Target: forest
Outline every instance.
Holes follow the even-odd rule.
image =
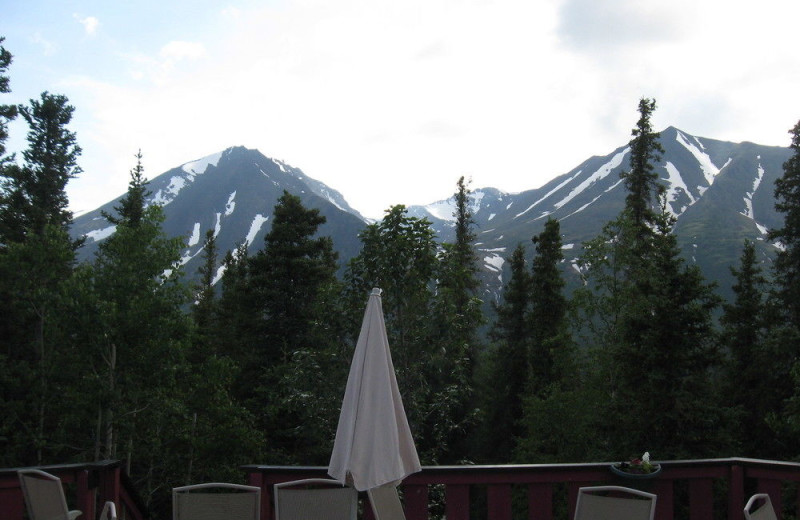
[[[316,235],[326,219],[288,191],[278,200],[262,251],[217,251],[213,231],[207,232],[198,283],[188,283],[179,265],[182,238],[164,235],[162,207],[147,204],[148,187],[142,151],[133,155],[127,194],[105,218],[117,227],[90,262],[75,261],[82,242],[69,236],[72,217],[64,187],[80,173],[78,136],[68,128],[75,109],[66,97],[46,92],[26,105],[0,105],[0,468],[119,459],[153,513],[168,511],[171,487],[208,481],[242,481],[242,464],[328,465],[351,356],[371,287],[383,288],[384,313],[400,390],[423,465],[617,461],[648,451],[658,460],[737,456],[797,460],[800,449],[800,122],[790,131],[792,155],[775,187],[775,203],[785,222],[769,236],[782,247],[771,265],[758,262],[751,242],[743,242],[731,301],[722,301],[697,267],[682,258],[655,168],[661,150],[650,123],[656,100],[641,98],[631,137],[630,165],[623,177],[627,195],[624,210],[585,246],[580,263],[584,286],[567,296],[559,269],[562,247],[558,221],[551,219],[533,241],[531,258],[521,243],[509,256],[510,276],[490,314],[481,300],[469,188],[462,177],[455,185],[455,240],[439,244],[428,220],[409,216],[402,204],[387,209],[383,219],[360,232],[361,252],[341,269],[330,238]],[[5,149],[9,123],[19,116],[28,125],[27,148],[17,154]],[[0,93],[10,92],[12,54],[0,45]],[[220,264],[226,268],[218,285],[211,284]]]

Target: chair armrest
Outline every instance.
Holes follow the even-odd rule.
[[[117,516],[115,504],[111,501],[107,501],[104,505],[100,516],[100,520],[117,520]]]

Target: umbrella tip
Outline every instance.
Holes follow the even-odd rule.
[[[382,292],[383,291],[379,288],[373,288],[371,294],[371,295],[375,295],[380,296]]]

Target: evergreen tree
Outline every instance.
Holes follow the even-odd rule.
[[[489,334],[493,342],[493,348],[486,361],[487,367],[485,379],[482,383],[482,423],[480,439],[476,446],[481,460],[488,463],[509,463],[516,443],[522,436],[522,402],[528,382],[530,341],[531,335],[529,314],[531,294],[531,278],[525,258],[525,248],[519,243],[507,260],[510,268],[510,278],[503,288],[501,303],[494,305],[496,317]]]
[[[317,317],[316,298],[323,285],[333,281],[337,265],[337,259],[330,237],[313,238],[319,228],[326,220],[317,209],[305,209],[300,198],[285,191],[274,208],[272,227],[265,237],[265,247],[249,260],[250,278],[256,298],[255,304],[263,320],[263,345],[259,353],[259,363],[285,362],[295,347],[310,344],[313,337],[313,323]]]
[[[653,132],[650,119],[656,107],[655,100],[643,98],[639,103],[640,118],[632,132],[633,138],[630,142],[631,155],[630,160],[630,171],[625,172],[621,175],[628,193],[626,197],[625,206],[636,229],[637,236],[644,232],[643,228],[651,224],[655,215],[654,209],[657,205],[658,198],[665,188],[658,181],[658,176],[654,169],[654,162],[660,161],[660,154],[664,152],[659,142],[659,133]]]
[[[480,284],[474,246],[475,235],[472,229],[474,222],[470,208],[470,193],[462,176],[458,181],[453,215],[455,219],[455,243],[443,243],[438,262],[436,296],[434,306],[435,338],[439,342],[441,355],[437,356],[435,379],[430,382],[438,396],[434,400],[451,409],[441,411],[443,416],[457,419],[452,423],[442,423],[436,432],[443,450],[443,462],[464,460],[468,450],[466,445],[476,421],[473,411],[475,407],[473,393],[475,356],[479,349],[479,327],[485,322],[481,309],[483,304],[477,293]]]
[[[709,436],[709,431],[724,432],[722,416],[714,405],[709,380],[716,356],[713,346],[711,313],[718,303],[712,287],[705,283],[697,266],[685,266],[672,231],[675,219],[667,210],[663,189],[656,185],[651,162],[660,150],[650,129],[649,118],[656,103],[644,99],[640,104],[640,117],[631,142],[631,171],[624,176],[629,190],[625,208],[617,220],[606,225],[602,235],[587,244],[582,262],[588,277],[589,288],[581,297],[590,312],[602,311],[592,317],[592,325],[603,330],[598,338],[604,348],[596,354],[607,384],[608,408],[604,415],[604,433],[622,457],[647,449],[664,457],[683,457],[707,453],[725,446],[724,439]],[[652,199],[660,198],[660,211],[652,210]],[[633,411],[637,411],[636,421],[624,420]]]
[[[200,279],[195,290],[194,304],[192,310],[195,326],[195,341],[194,356],[203,358],[217,351],[214,341],[214,335],[218,310],[216,305],[214,283],[217,270],[217,248],[214,230],[208,230],[206,236],[203,247],[203,263],[198,269]]]
[[[775,261],[775,273],[778,296],[788,324],[796,330],[800,330],[800,121],[791,129],[792,141],[790,147],[794,154],[783,164],[784,173],[782,177],[776,180],[775,185],[776,210],[784,214],[783,227],[771,230],[769,234],[770,240],[779,240],[783,247],[779,252]]]
[[[769,333],[767,350],[776,363],[783,363],[782,368],[792,365],[792,378],[784,378],[783,383],[790,381],[795,388],[775,390],[776,398],[785,397],[787,401],[783,410],[768,417],[768,421],[775,434],[776,443],[783,453],[800,453],[800,444],[797,440],[800,427],[800,368],[798,348],[800,344],[800,120],[790,131],[792,138],[790,147],[793,153],[783,166],[783,175],[775,183],[776,210],[784,214],[783,226],[770,231],[769,238],[778,241],[782,246],[774,262],[774,290],[769,299]]]
[[[5,143],[8,137],[8,123],[17,117],[17,107],[13,105],[0,104],[0,172],[12,158],[6,156],[6,152]],[[10,52],[5,49],[2,45],[5,38],[0,36],[0,94],[11,92],[10,85],[10,79],[6,74],[9,66],[11,65],[13,58]]]
[[[127,195],[115,209],[117,216],[108,216],[116,225],[115,233],[100,243],[94,264],[94,288],[97,308],[95,314],[99,333],[91,357],[92,373],[96,374],[98,417],[98,452],[102,458],[122,458],[126,460],[126,470],[134,479],[146,502],[158,510],[167,499],[161,490],[170,488],[186,475],[182,460],[189,448],[180,449],[168,441],[188,434],[189,423],[183,397],[186,391],[177,384],[186,369],[186,352],[189,342],[189,322],[182,308],[188,301],[188,292],[181,282],[182,273],[178,268],[183,238],[166,238],[162,228],[164,213],[159,205],[145,206],[146,181],[141,163],[141,154],[137,154],[137,165],[132,171]]]
[[[563,256],[559,221],[549,218],[542,233],[532,239],[537,249],[533,260],[531,282],[531,344],[528,365],[531,371],[527,390],[532,393],[542,395],[552,383],[559,379],[556,363],[559,357],[563,357],[569,341],[566,336],[566,324],[567,300],[563,294],[564,282],[561,276],[560,266]]]
[[[67,228],[71,223],[72,215],[68,208],[68,201],[65,189],[68,180],[82,172],[76,161],[82,151],[76,143],[76,135],[68,129],[74,110],[65,96],[43,92],[40,100],[31,99],[30,106],[19,106],[19,112],[30,128],[27,137],[28,147],[22,154],[25,161],[23,167],[10,167],[4,169],[2,210],[0,221],[4,225],[0,229],[0,240],[22,242],[29,233],[42,235],[47,224]]]
[[[299,197],[284,191],[274,209],[272,227],[265,237],[265,248],[250,258],[248,266],[249,298],[255,312],[258,336],[250,343],[255,346],[255,356],[247,361],[244,376],[257,383],[256,392],[247,396],[252,410],[260,412],[261,427],[270,434],[270,447],[275,457],[287,463],[298,463],[301,455],[306,462],[322,463],[322,457],[329,456],[341,398],[334,389],[344,388],[348,363],[332,353],[339,353],[338,338],[327,324],[338,322],[336,307],[331,300],[338,290],[336,278],[337,260],[330,237],[316,237],[319,228],[326,220],[317,209],[305,209]],[[333,430],[320,429],[324,424]]]
[[[746,239],[738,268],[730,267],[736,283],[732,286],[735,301],[723,305],[724,313],[720,320],[722,327],[720,336],[721,344],[728,352],[723,389],[724,402],[736,412],[740,421],[749,426],[736,431],[740,445],[739,452],[742,456],[764,458],[779,456],[774,450],[774,433],[767,423],[768,416],[779,411],[781,401],[785,394],[775,401],[775,396],[781,395],[777,390],[790,381],[789,369],[784,362],[768,351],[768,335],[767,308],[764,296],[768,283],[756,258],[755,245]]]
[[[542,232],[533,238],[536,249],[531,272],[531,307],[527,319],[530,325],[529,375],[522,399],[522,416],[520,427],[523,433],[514,452],[515,460],[546,462],[573,460],[576,452],[586,453],[588,427],[596,416],[596,389],[586,384],[576,350],[570,336],[567,316],[568,302],[563,293],[564,282],[561,276],[560,265],[563,260],[559,221],[548,219]],[[563,435],[571,430],[572,435]]]
[[[29,127],[27,149],[23,152],[24,166],[4,163],[0,169],[0,244],[0,297],[3,301],[0,344],[6,355],[5,362],[19,377],[17,384],[35,386],[36,390],[26,396],[27,401],[15,427],[33,437],[35,449],[23,456],[26,463],[40,463],[52,447],[55,428],[48,421],[50,407],[56,406],[62,382],[58,369],[62,354],[69,347],[63,340],[63,331],[57,325],[64,301],[64,283],[70,277],[74,262],[74,245],[67,234],[72,215],[67,210],[66,181],[80,171],[75,162],[81,150],[75,143],[75,134],[67,129],[73,110],[64,96],[53,96],[43,92],[41,101],[31,100],[31,107],[19,107]],[[2,62],[10,61],[10,56],[3,51]],[[3,108],[5,115],[14,112]],[[25,381],[30,376],[35,382]]]

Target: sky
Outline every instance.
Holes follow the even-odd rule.
[[[638,118],[637,107],[640,98],[656,98],[657,108],[651,122],[657,131],[673,125],[695,136],[779,146],[789,146],[789,130],[800,120],[800,58],[795,47],[800,4],[797,0],[730,1],[720,0],[151,0],[0,0],[0,36],[15,59],[8,71],[12,92],[0,95],[0,103],[27,103],[45,91],[66,95],[76,110],[70,127],[82,149],[81,174],[66,187],[73,212],[89,211],[125,192],[137,151],[142,150],[145,175],[151,178],[182,164],[240,144],[285,162],[342,193],[349,204],[366,216],[377,219],[393,204],[426,204],[452,196],[462,175],[473,188],[494,187],[510,193],[537,188],[593,155],[605,155],[626,143]],[[7,149],[20,152],[26,147],[24,121],[13,122]]]

